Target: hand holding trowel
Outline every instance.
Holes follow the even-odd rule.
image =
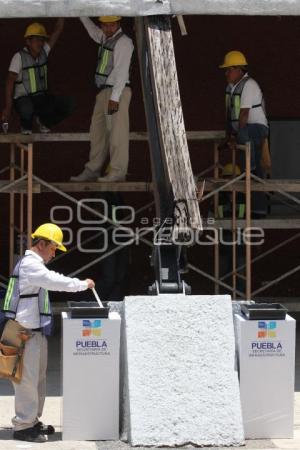
[[[101,301],[94,287],[92,290],[92,291],[95,297],[97,302],[98,302],[100,308],[103,309],[104,307],[104,306]]]

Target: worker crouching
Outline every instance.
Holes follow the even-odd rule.
[[[225,145],[245,144],[250,141],[251,147],[251,172],[261,178],[265,178],[265,172],[262,166],[262,151],[264,142],[268,136],[269,132],[268,124],[266,116],[265,105],[263,94],[258,84],[248,73],[248,63],[243,53],[239,51],[230,51],[225,56],[223,64],[218,67],[225,70],[225,75],[227,83],[226,92],[226,127],[227,135]],[[261,192],[254,192],[252,198],[252,203],[251,207],[252,217],[262,217],[266,215],[267,211],[267,199],[265,194]],[[242,153],[240,163],[242,170],[245,170],[245,162],[244,153]]]
[[[48,90],[48,57],[63,29],[64,23],[64,19],[58,19],[53,32],[49,37],[44,26],[39,23],[33,23],[27,27],[24,37],[25,39],[25,47],[14,55],[9,66],[6,84],[5,107],[2,113],[2,118],[3,122],[8,122],[11,114],[13,104],[20,118],[21,126],[21,132],[24,134],[31,134],[32,132],[34,118],[36,119],[40,132],[45,133],[49,132],[51,127],[59,123],[66,117],[70,115],[74,108],[74,102],[72,98],[67,96],[55,96],[50,94]]]

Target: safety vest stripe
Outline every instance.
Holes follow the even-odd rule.
[[[106,50],[105,61],[105,70],[106,70],[110,56],[112,56],[109,54],[112,54],[111,50]]]
[[[12,294],[16,280],[16,278],[10,278],[9,284],[8,287],[5,298],[4,303],[4,310],[8,309],[12,296]]]
[[[237,207],[238,218],[241,219],[244,217],[245,213],[245,204],[238,204]],[[218,217],[220,218],[224,218],[224,207],[223,205],[219,205],[218,208]],[[228,212],[229,212],[227,208],[226,210]]]
[[[239,207],[239,212],[238,216],[239,218],[243,218],[245,213],[245,204],[240,204]]]
[[[105,72],[106,67],[108,62],[108,59],[109,51],[105,49],[103,53],[102,59],[102,63],[100,65],[99,70],[100,74],[101,72]]]
[[[238,120],[240,112],[240,102],[241,98],[240,95],[235,95],[233,96],[234,98],[234,115],[235,120]]]
[[[42,312],[46,313],[49,313],[49,295],[48,290],[45,290],[45,294],[44,307],[44,311]]]
[[[31,68],[28,70],[29,74],[30,88],[31,93],[35,93],[37,91],[37,87],[35,73],[35,69]]]

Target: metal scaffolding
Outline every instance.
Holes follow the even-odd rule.
[[[79,201],[69,193],[76,192],[85,193],[107,191],[138,192],[152,192],[152,183],[140,182],[104,183],[50,183],[34,174],[33,162],[34,144],[40,142],[89,141],[88,133],[70,133],[68,134],[57,134],[24,136],[17,134],[0,135],[0,144],[8,144],[10,156],[10,165],[2,169],[1,173],[9,172],[9,179],[1,179],[0,184],[0,193],[9,194],[9,271],[13,268],[16,232],[20,234],[20,243],[19,250],[22,255],[24,248],[23,237],[27,236],[28,246],[31,241],[33,206],[33,196],[37,194],[42,195],[52,191],[76,205]],[[219,179],[219,170],[220,166],[218,145],[225,133],[221,131],[209,132],[187,132],[188,140],[207,141],[213,142],[213,164],[199,175],[205,180],[204,191],[201,202],[213,199],[215,218],[218,207],[218,194],[222,191],[232,192],[233,209],[231,219],[215,219],[213,225],[217,229],[230,229],[234,236],[238,228],[248,229],[252,226],[259,226],[264,229],[283,229],[296,230],[300,228],[300,217],[280,218],[251,219],[251,195],[252,191],[275,192],[282,197],[299,205],[300,200],[290,192],[300,192],[300,180],[266,180],[260,179],[250,172],[250,145],[239,146],[238,150],[245,152],[246,167],[244,173],[229,180]],[[188,264],[189,269],[213,282],[217,294],[221,286],[232,292],[232,297],[253,298],[268,288],[300,270],[300,265],[286,271],[256,290],[252,290],[253,267],[254,263],[294,241],[300,236],[299,231],[295,235],[275,244],[268,250],[253,258],[251,256],[251,245],[246,245],[245,263],[238,267],[236,257],[236,244],[232,249],[232,270],[221,277],[219,271],[219,245],[218,240],[214,246],[214,266],[212,272],[206,272],[192,264]],[[237,192],[244,192],[246,200],[246,216],[244,220],[236,219],[235,206]],[[79,268],[70,275],[78,274],[105,258],[109,254],[104,254],[93,259],[87,264]],[[236,286],[238,277],[246,279],[246,292],[240,292]],[[147,133],[131,133],[131,140],[147,140]],[[85,209],[96,216],[103,218],[103,215],[93,208],[82,205]],[[139,236],[140,241],[152,247],[154,243],[145,236]],[[136,213],[144,211],[154,204],[151,202],[141,207]],[[5,286],[6,277],[1,276],[0,286]],[[111,227],[117,226],[111,219],[106,218]],[[16,211],[16,200],[19,195],[19,212]],[[75,244],[70,250],[72,252],[78,249]],[[86,242],[94,239],[97,235],[87,238]],[[233,163],[236,157],[233,151],[232,159]],[[213,177],[205,177],[209,173],[213,173]],[[118,247],[112,251],[117,252]],[[245,275],[240,272],[245,270]],[[59,255],[59,259],[65,256]]]

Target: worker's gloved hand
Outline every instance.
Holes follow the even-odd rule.
[[[109,100],[108,107],[108,115],[112,115],[114,113],[118,111],[119,107],[119,103],[112,100]]]
[[[91,279],[86,279],[85,282],[86,280],[89,289],[93,289],[95,286],[95,282]]]

